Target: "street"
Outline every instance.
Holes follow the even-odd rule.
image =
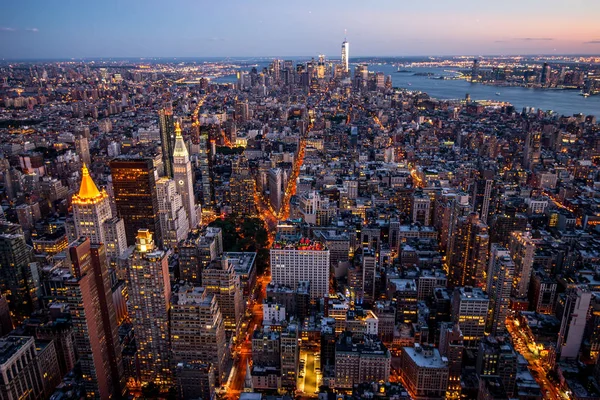
[[[562,400],[569,397],[563,397],[558,387],[546,378],[546,372],[542,366],[539,356],[538,356],[531,352],[527,345],[526,336],[523,330],[515,326],[515,320],[509,316],[506,321],[506,326],[508,331],[512,338],[515,350],[523,356],[529,363],[529,367],[532,372],[532,374],[541,388],[544,399]]]
[[[246,375],[246,365],[251,361],[252,341],[251,343],[252,334],[256,328],[261,326],[263,317],[262,306],[263,301],[266,296],[266,287],[270,280],[270,276],[262,275],[257,278],[257,291],[255,301],[250,303],[251,310],[251,316],[246,331],[240,333],[240,343],[238,343],[235,350],[238,352],[239,356],[234,362],[229,381],[229,385],[226,389],[227,393],[226,398],[233,400],[238,399],[240,394],[243,389]],[[248,340],[245,339],[248,333]]]

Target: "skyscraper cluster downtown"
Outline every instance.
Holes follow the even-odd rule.
[[[350,43],[343,39],[340,58],[274,59],[267,62],[138,60],[0,63],[0,399],[160,398],[205,399],[379,398],[384,399],[579,399],[600,397],[600,279],[598,275],[600,127],[594,115],[565,116],[494,100],[443,100],[393,85],[394,78],[350,56]],[[393,67],[400,74],[414,73],[410,68],[456,68],[456,77],[475,85],[487,84],[557,89],[573,84],[592,97],[600,79],[590,58],[453,58],[421,59]]]

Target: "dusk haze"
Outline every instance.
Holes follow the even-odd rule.
[[[338,42],[346,28],[355,56],[394,56],[479,54],[483,55],[546,54],[592,54],[600,51],[600,2],[593,0],[508,0],[500,2],[465,0],[398,1],[394,0],[368,1],[247,1],[235,0],[213,1],[90,1],[4,1],[0,18],[0,58],[9,59],[105,57],[191,57],[306,56],[314,53],[337,54]]]

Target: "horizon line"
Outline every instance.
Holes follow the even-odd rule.
[[[20,62],[43,61],[75,61],[79,60],[83,61],[88,60],[92,61],[97,60],[137,59],[141,60],[146,59],[217,59],[221,60],[226,59],[258,59],[262,58],[266,59],[305,58],[309,59],[318,57],[318,55],[290,55],[278,56],[257,55],[253,56],[96,56],[74,57],[40,57],[8,58],[0,57],[0,62]],[[349,58],[350,62],[352,59],[371,58],[426,58],[430,57],[443,58],[474,57],[484,58],[489,57],[571,57],[579,56],[580,57],[600,57],[600,54],[594,53],[568,53],[554,54],[531,53],[527,54],[450,54],[442,55],[438,54],[404,55],[359,55]],[[339,60],[341,57],[326,58],[329,60]]]

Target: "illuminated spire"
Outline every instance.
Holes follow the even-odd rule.
[[[173,153],[173,157],[189,157],[189,154],[182,136],[180,124],[177,121],[175,124],[175,144]]]
[[[80,188],[79,192],[77,196],[78,200],[90,200],[95,199],[102,196],[102,193],[98,189],[90,175],[87,167],[85,163],[83,163],[82,170],[82,179]]]

